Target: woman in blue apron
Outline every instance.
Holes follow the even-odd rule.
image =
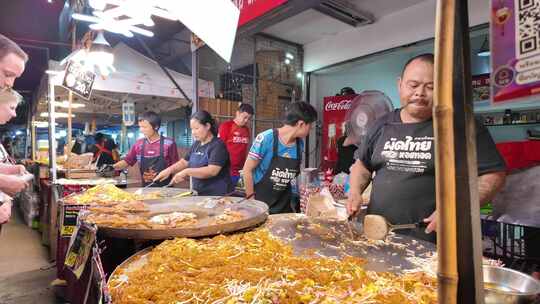
[[[245,187],[247,197],[255,192],[255,198],[265,202],[268,206],[271,214],[297,212],[297,206],[291,202],[292,192],[291,181],[300,173],[301,157],[303,146],[303,139],[308,135],[312,124],[317,118],[317,112],[311,105],[305,102],[296,102],[288,105],[285,115],[284,125],[277,129],[266,130],[257,136],[251,148],[243,169]]]
[[[230,177],[230,162],[228,153],[225,144],[217,136],[217,126],[215,121],[209,113],[205,111],[198,111],[191,116],[190,125],[194,141],[188,153],[180,160],[157,175],[155,180],[161,181],[173,175],[172,183],[178,183],[182,181],[187,181],[191,176],[193,189],[201,196],[221,196],[231,192],[233,188]]]
[[[161,118],[154,112],[150,111],[140,115],[138,124],[141,132],[145,137],[138,140],[128,153],[125,158],[113,166],[116,170],[121,170],[138,162],[142,182],[142,186],[146,186],[153,182],[154,178],[165,169],[178,161],[178,154],[176,144],[172,138],[165,137],[158,133],[161,122]],[[167,178],[152,184],[153,187],[161,187],[169,184],[172,178]]]

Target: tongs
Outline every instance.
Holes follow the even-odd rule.
[[[143,193],[143,191],[152,186],[159,181],[152,181],[151,183],[146,186],[139,189],[135,191],[135,194],[140,195],[144,194]],[[172,183],[170,183],[164,186],[158,188],[162,189],[168,188],[174,186],[174,184]]]
[[[151,183],[135,191],[135,194],[138,195],[142,195],[143,193],[143,191],[152,186],[156,183],[156,181],[152,181]]]

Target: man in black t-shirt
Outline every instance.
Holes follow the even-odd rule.
[[[432,116],[434,58],[432,54],[424,54],[413,58],[407,62],[398,81],[398,89],[400,97],[401,107],[378,120],[368,132],[366,137],[355,154],[356,161],[351,168],[350,181],[351,188],[347,208],[350,214],[355,213],[362,203],[361,194],[372,179],[372,173],[375,172],[370,200],[367,213],[383,215],[391,224],[405,224],[423,221],[429,223],[425,232],[419,229],[407,232],[415,237],[431,241],[435,240],[435,234],[425,234],[436,230],[435,177],[435,147]],[[503,185],[505,178],[505,165],[487,129],[477,120],[476,127],[476,136],[478,167],[478,192],[481,205],[490,201]]]
[[[343,172],[349,175],[350,171],[350,168],[354,162],[354,155],[357,148],[358,143],[353,138],[355,137],[351,133],[350,129],[351,127],[349,122],[346,125],[345,135],[339,138],[337,142],[337,152],[338,158],[334,170],[334,174],[338,174]]]

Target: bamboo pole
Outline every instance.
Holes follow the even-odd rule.
[[[435,48],[436,53],[435,64],[434,130],[436,145],[436,186],[437,208],[439,210],[438,239],[439,269],[439,303],[456,303],[456,298],[461,303],[475,303],[479,304],[484,302],[483,285],[481,234],[478,195],[475,125],[471,94],[471,87],[469,33],[467,0],[438,0]]]
[[[434,129],[436,154],[435,158],[436,176],[436,207],[438,211],[437,234],[438,269],[438,297],[439,303],[452,304],[457,302],[457,285],[458,281],[456,239],[456,229],[455,166],[454,168],[455,158],[453,146],[454,141],[453,122],[453,59],[454,37],[453,32],[454,28],[455,0],[437,0],[436,17],[435,54],[433,123]]]

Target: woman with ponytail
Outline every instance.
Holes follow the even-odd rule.
[[[188,153],[180,160],[166,169],[156,176],[155,180],[159,181],[167,179],[171,175],[175,175],[172,179],[171,183],[178,183],[192,177],[193,189],[197,191],[199,195],[206,196],[221,196],[232,191],[233,189],[229,173],[230,167],[229,155],[225,145],[217,136],[217,124],[210,114],[206,111],[198,111],[191,116],[190,125],[194,141]]]

